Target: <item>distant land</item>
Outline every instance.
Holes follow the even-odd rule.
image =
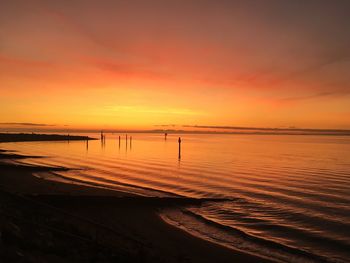
[[[157,129],[102,129],[76,129],[72,128],[68,129],[60,128],[39,128],[31,127],[33,128],[25,127],[0,127],[1,134],[9,134],[17,132],[28,133],[35,135],[33,138],[39,138],[37,136],[44,134],[35,134],[35,132],[42,133],[67,133],[65,134],[74,133],[99,133],[102,131],[105,133],[146,133],[191,134],[241,134],[264,135],[323,135],[346,136],[350,136],[350,129],[328,129],[306,128],[296,128],[292,127],[284,128],[256,127],[225,126],[197,125],[154,125]],[[87,140],[79,137],[74,138],[71,134],[70,139],[73,140]],[[69,138],[55,137],[59,140],[66,140]],[[48,137],[47,136],[48,140],[53,140]],[[178,129],[175,128],[178,126]]]
[[[87,136],[76,136],[68,135],[50,134],[20,133],[0,133],[0,142],[14,142],[35,141],[58,141],[79,140],[96,140],[93,138],[91,138]]]

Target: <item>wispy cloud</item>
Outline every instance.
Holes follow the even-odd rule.
[[[282,84],[286,82],[294,80],[298,78],[303,77],[321,70],[326,67],[329,66],[335,66],[336,64],[350,61],[350,55],[348,51],[348,46],[346,50],[347,51],[340,52],[337,54],[330,56],[327,57],[319,61],[319,62],[300,69],[286,74],[282,77],[271,82],[270,84],[273,85],[277,85]]]
[[[161,125],[157,124],[159,125],[153,125],[156,127],[175,127],[179,125],[173,124],[159,124]]]
[[[286,128],[260,127],[249,127],[231,126],[227,126],[207,125],[183,125],[183,127],[188,128],[212,129],[216,129],[221,130],[219,129],[225,130],[229,130],[233,131],[234,130],[255,131],[281,131],[286,132],[290,131],[305,132],[349,132],[349,130],[335,129],[318,129],[300,128],[290,127]]]
[[[289,102],[295,102],[313,99],[325,97],[337,96],[341,96],[350,94],[350,90],[341,90],[337,91],[333,91],[321,92],[315,94],[300,96],[287,97],[280,99],[280,101]]]
[[[17,126],[27,126],[40,127],[44,127],[55,126],[57,125],[50,124],[34,123],[28,123],[12,122],[3,122],[5,123],[0,123],[0,125]]]
[[[150,79],[161,79],[166,78],[170,76],[169,74],[161,71],[158,71],[153,69],[149,69],[146,65],[135,64],[129,63],[117,62],[112,60],[100,59],[95,59],[91,58],[93,59],[88,59],[88,63],[89,62],[100,70],[107,71],[113,74],[126,76],[129,77],[136,77]]]
[[[170,115],[200,115],[200,112],[195,111],[187,108],[178,108],[166,107],[162,108],[158,107],[138,106],[121,105],[117,106],[109,106],[105,107],[105,111],[107,112],[116,113],[125,113],[129,114],[138,113],[149,114]]]

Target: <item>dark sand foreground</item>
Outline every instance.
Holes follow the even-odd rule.
[[[45,180],[32,175],[37,172],[52,172],[66,168],[35,167],[7,161],[14,157],[12,153],[0,151],[0,262],[7,262],[268,262],[267,260],[225,248],[197,238],[162,221],[158,214],[162,207],[176,206],[188,203],[199,203],[204,200],[185,199],[181,201],[176,198],[153,198],[141,197],[111,190],[80,185],[75,185]]]

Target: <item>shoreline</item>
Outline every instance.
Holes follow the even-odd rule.
[[[30,133],[32,134],[26,133],[0,133],[0,143],[9,142],[20,142],[41,141],[63,141],[92,140],[98,140],[95,138],[93,138],[86,136],[69,135],[69,134],[65,135],[59,134],[42,134]]]
[[[81,235],[88,236],[90,241],[80,247],[89,247],[80,251],[80,257],[75,258],[74,262],[85,262],[83,259],[96,257],[95,252],[89,252],[92,248],[88,245],[92,242],[100,244],[100,257],[116,254],[116,257],[122,256],[121,262],[186,262],[272,262],[265,259],[236,250],[227,248],[191,235],[183,230],[167,223],[161,219],[159,213],[162,207],[178,206],[187,202],[201,203],[201,200],[179,200],[182,198],[173,198],[167,199],[142,197],[122,192],[100,188],[91,187],[84,185],[75,185],[41,179],[33,175],[34,172],[51,172],[56,169],[68,169],[64,168],[41,167],[7,163],[0,160],[0,183],[1,187],[0,192],[1,196],[9,195],[13,198],[23,198],[34,206],[46,206],[49,219],[54,214],[68,225],[67,229],[59,229],[65,232],[70,229],[79,229],[81,225],[87,225]],[[36,218],[37,221],[45,223],[44,217],[40,219],[40,213],[31,212],[30,216]],[[18,201],[15,210],[20,211],[26,208],[24,204]],[[33,256],[30,251],[18,248],[23,256]],[[39,247],[40,257],[52,257],[43,248],[41,252]],[[65,237],[63,241],[74,244],[75,240]],[[69,251],[67,247],[68,254],[61,259],[65,262],[70,259]],[[25,227],[18,223],[17,227],[24,231]],[[0,244],[6,248],[6,243],[0,240]],[[4,250],[11,254],[12,247]],[[116,259],[108,258],[107,263]],[[2,155],[6,156],[7,152],[1,151]],[[51,236],[55,237],[54,230],[52,230]],[[52,238],[59,243],[60,239]],[[16,256],[18,251],[12,251]],[[119,244],[115,249],[114,244]]]

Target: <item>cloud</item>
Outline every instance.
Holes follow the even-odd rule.
[[[348,52],[344,51],[345,52],[339,52],[339,54],[334,55],[324,59],[316,63],[305,68],[288,73],[285,76],[270,83],[272,85],[284,84],[285,83],[307,75],[318,71],[328,66],[335,66],[336,64],[350,61],[350,56]]]
[[[190,128],[212,129],[233,130],[255,131],[272,131],[292,132],[349,132],[349,130],[337,129],[319,129],[299,128],[292,127],[284,128],[279,128],[259,127],[248,127],[230,126],[226,126],[206,125],[183,125],[183,127]]]
[[[159,124],[157,125],[153,125],[156,127],[175,127],[179,125],[174,124]]]
[[[44,126],[46,127],[51,126],[55,126],[57,125],[49,124],[33,123],[23,123],[13,122],[9,122],[7,123],[0,123],[0,125],[17,126],[27,126],[40,127]]]
[[[107,71],[113,74],[126,76],[127,77],[136,77],[150,79],[163,79],[169,77],[169,74],[159,71],[151,69],[149,69],[145,66],[140,64],[126,63],[115,62],[115,61],[103,59],[88,59],[91,64],[92,64],[99,69],[105,71]]]
[[[183,127],[188,128],[194,128],[211,129],[217,129],[240,130],[273,130],[276,128],[261,128],[249,127],[231,126],[226,126],[208,125],[183,125]]]
[[[302,96],[287,97],[280,99],[280,101],[287,102],[295,102],[300,101],[313,99],[325,97],[337,96],[341,96],[350,94],[350,90],[340,90],[338,91],[332,91],[322,92],[314,94]]]
[[[195,111],[191,109],[185,108],[163,107],[138,106],[137,105],[131,106],[133,105],[121,105],[117,106],[106,106],[104,109],[105,112],[116,113],[132,114],[139,113],[146,114],[167,115],[181,115],[185,116],[190,115],[188,116],[195,115],[201,115],[201,112]]]

